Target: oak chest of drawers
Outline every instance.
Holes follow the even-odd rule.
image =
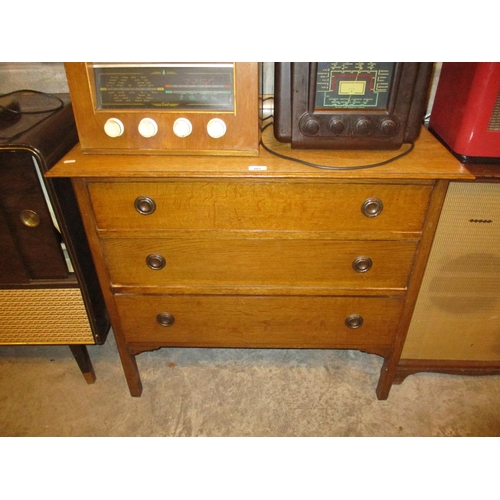
[[[381,400],[388,397],[448,180],[472,177],[425,129],[412,154],[383,167],[355,170],[327,170],[310,168],[273,156],[263,150],[257,158],[223,157],[83,155],[77,146],[48,175],[73,179],[131,394],[138,397],[143,391],[134,357],[141,352],[167,346],[356,349],[384,357],[384,364],[376,393]],[[377,162],[394,154],[390,152],[292,152],[269,135],[263,138],[277,150],[321,164],[336,164],[345,167]]]

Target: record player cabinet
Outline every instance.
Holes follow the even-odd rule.
[[[88,383],[94,382],[95,374],[85,345],[104,343],[110,324],[71,183],[68,179],[44,179],[43,174],[78,142],[69,95],[61,95],[64,105],[58,112],[28,116],[15,126],[1,129],[0,153],[0,345],[68,345]]]
[[[424,129],[412,153],[399,160],[377,168],[354,170],[321,170],[294,163],[261,150],[258,157],[87,155],[77,146],[46,174],[51,178],[72,178],[131,394],[139,397],[143,391],[135,357],[142,352],[168,346],[201,347],[355,349],[382,356],[384,361],[376,393],[380,400],[388,397],[449,180],[473,177]],[[276,142],[269,129],[263,132],[263,141],[275,151],[322,165],[352,166],[376,163],[393,155],[386,151],[291,151],[289,145]]]

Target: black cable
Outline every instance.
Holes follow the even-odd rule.
[[[405,151],[392,158],[373,164],[345,167],[321,165],[316,164],[278,153],[266,146],[261,136],[261,140],[260,142],[263,148],[269,153],[282,159],[288,160],[299,163],[303,165],[315,168],[327,170],[338,170],[342,171],[357,170],[373,168],[385,165],[395,161],[409,154],[414,148],[414,143],[411,141],[409,148]],[[264,126],[261,131],[262,132],[274,123],[272,122]]]
[[[0,104],[0,109],[5,113],[10,113],[13,117],[17,117],[16,122],[24,115],[47,115],[23,130],[14,134],[14,135],[8,137],[0,136],[0,140],[5,141],[13,141],[37,126],[64,107],[64,101],[56,95],[40,91],[28,89],[23,89],[0,95],[0,99],[7,97],[14,96],[17,94],[35,94],[54,99],[58,102],[55,107],[47,108],[35,111],[30,111],[22,110],[17,100],[15,100],[15,106],[6,107]]]
[[[27,89],[18,90],[3,94],[0,94],[0,99],[18,94],[25,94],[30,93],[40,95],[51,98],[55,99],[58,103],[57,107],[48,109],[44,109],[37,111],[29,111],[17,110],[6,107],[0,104],[0,108],[7,112],[20,115],[27,114],[42,114],[51,112],[55,112],[63,108],[64,104],[63,100],[56,95],[39,91]]]

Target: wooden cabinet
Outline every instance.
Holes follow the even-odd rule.
[[[419,372],[436,372],[465,375],[500,374],[500,337],[498,320],[500,312],[499,290],[500,282],[500,165],[468,164],[468,168],[477,180],[470,182],[450,182],[444,203],[405,344],[397,370],[395,383],[400,383],[409,375]]]
[[[88,155],[76,147],[48,173],[49,177],[72,177],[97,267],[131,394],[138,397],[143,391],[134,357],[141,352],[166,346],[358,349],[385,358],[377,390],[380,400],[388,397],[448,180],[472,177],[429,133],[424,130],[412,154],[382,167],[346,170],[313,169],[273,155],[263,149],[257,157]],[[347,167],[374,163],[396,154],[392,152],[351,152],[297,151],[277,142],[267,130],[262,138],[273,150],[312,162]]]
[[[0,128],[0,345],[69,345],[88,384],[95,380],[95,374],[86,348],[87,344],[101,344],[105,341],[110,324],[72,185],[70,179],[44,179],[43,174],[79,141],[68,94],[55,97],[29,91],[22,91],[16,94],[23,114],[18,120]],[[54,100],[62,106],[56,111],[40,111],[46,109],[54,109]]]

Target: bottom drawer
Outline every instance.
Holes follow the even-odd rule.
[[[150,343],[162,346],[310,348],[361,348],[367,346],[390,346],[395,336],[404,301],[399,298],[318,297],[246,296],[173,295],[169,296],[117,295],[116,301],[125,338],[128,343]]]

